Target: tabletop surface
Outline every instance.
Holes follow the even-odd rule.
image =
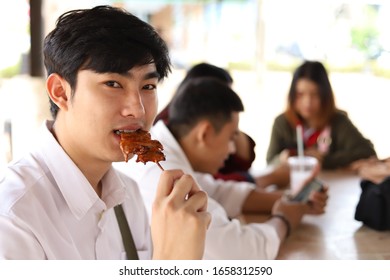
[[[361,191],[360,186],[360,178],[346,171],[335,172],[322,172],[319,177],[329,186],[329,197],[325,214],[316,216],[306,215],[303,219],[300,225],[281,245],[277,259],[294,259],[301,260],[305,259],[322,260],[336,260],[340,259],[351,260],[363,259],[366,260],[373,260],[377,259],[386,260],[390,259],[390,231],[377,231],[364,226],[361,222],[354,220],[355,209],[359,199]],[[253,215],[249,215],[245,217],[245,222],[255,222],[260,218]]]

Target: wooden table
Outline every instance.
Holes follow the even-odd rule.
[[[343,171],[335,172],[321,172],[319,178],[326,182],[329,187],[329,198],[325,214],[317,216],[307,215],[303,218],[301,225],[285,240],[281,246],[277,259],[297,259],[332,260],[343,259],[352,260],[361,259],[370,260],[378,259],[390,260],[390,231],[375,231],[363,225],[354,219],[355,209],[361,192],[360,185],[360,178],[350,173]],[[261,221],[262,217],[250,216],[245,216],[245,222],[250,222]]]

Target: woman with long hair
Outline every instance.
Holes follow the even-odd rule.
[[[267,153],[267,163],[284,162],[289,156],[296,155],[297,141],[297,127],[299,124],[302,128],[302,137],[304,145],[304,151],[305,155],[314,156],[321,162],[324,169],[334,169],[344,167],[353,166],[351,164],[357,161],[374,157],[376,158],[376,153],[373,145],[370,140],[366,139],[350,120],[346,112],[339,110],[336,106],[333,92],[326,69],[321,62],[315,61],[306,61],[295,70],[288,95],[288,104],[285,112],[276,117],[273,125],[269,147]]]

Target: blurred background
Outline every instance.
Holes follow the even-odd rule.
[[[159,87],[159,108],[163,108],[170,99],[186,70],[194,64],[201,62],[208,62],[229,70],[234,79],[233,87],[244,102],[245,112],[241,114],[240,128],[256,140],[256,158],[253,169],[265,168],[265,155],[269,140],[272,123],[275,117],[284,110],[292,72],[304,59],[319,60],[325,64],[329,72],[338,107],[348,112],[351,119],[366,137],[372,140],[380,158],[390,157],[390,133],[386,126],[390,114],[386,112],[390,101],[390,28],[390,2],[362,0],[347,1],[335,0],[124,0],[103,1],[99,0],[13,0],[3,4],[0,14],[0,34],[1,38],[0,55],[0,168],[21,155],[32,145],[35,132],[45,118],[50,118],[48,100],[45,90],[45,74],[41,55],[43,38],[54,26],[58,16],[69,9],[88,8],[96,5],[107,4],[125,8],[155,27],[168,44],[173,64],[172,74]]]

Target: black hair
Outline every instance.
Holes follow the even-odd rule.
[[[187,81],[188,79],[208,76],[209,77],[214,77],[230,85],[233,83],[233,79],[229,72],[224,69],[214,65],[207,63],[203,62],[193,66],[193,67],[189,69],[183,81]]]
[[[192,66],[187,72],[186,75],[182,81],[179,85],[177,91],[176,89],[175,95],[179,88],[189,80],[194,78],[207,77],[213,77],[225,83],[230,86],[232,85],[233,81],[232,77],[227,70],[211,64],[204,62]],[[169,118],[169,111],[170,101],[157,115],[155,119],[154,124],[161,120],[167,123]]]
[[[173,98],[169,107],[169,120],[168,127],[177,139],[179,139],[186,135],[199,121],[206,119],[210,121],[216,131],[220,131],[227,122],[231,121],[233,112],[241,112],[245,109],[239,96],[226,84],[215,78],[207,77],[190,79],[182,84]]]
[[[65,13],[58,18],[55,29],[48,34],[44,41],[44,63],[48,74],[57,73],[65,79],[71,85],[73,95],[76,85],[78,71],[90,69],[98,73],[125,73],[135,66],[144,65],[151,63],[155,63],[157,71],[161,79],[167,76],[171,69],[171,65],[167,45],[153,27],[125,10],[109,6],[98,6],[91,9],[83,9],[73,10]],[[50,100],[52,117],[56,117],[59,108]]]

